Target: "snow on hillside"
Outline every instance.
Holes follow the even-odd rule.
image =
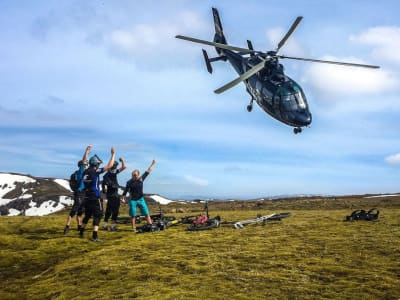
[[[367,199],[368,198],[378,198],[387,197],[391,197],[400,196],[400,194],[388,194],[384,195],[378,195],[363,197]]]
[[[18,174],[0,173],[0,215],[17,216],[17,215],[36,216],[42,216],[62,210],[73,204],[73,200],[71,197],[71,191],[69,187],[69,181],[64,179],[33,178],[35,177]]]
[[[71,188],[70,190],[69,180],[63,179],[54,179],[54,183],[55,182],[67,190],[72,192]]]
[[[32,183],[36,182],[36,180],[30,177],[26,176],[12,174],[6,173],[0,173],[0,200],[2,199],[4,195],[16,188],[15,182],[16,183]],[[5,205],[1,203],[0,201],[0,205]]]
[[[167,204],[173,202],[175,201],[173,201],[168,199],[160,196],[158,195],[150,195],[149,197],[153,199],[155,201],[161,204]]]

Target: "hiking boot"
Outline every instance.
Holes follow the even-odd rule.
[[[64,230],[64,234],[67,234],[69,231],[69,227],[65,227]]]

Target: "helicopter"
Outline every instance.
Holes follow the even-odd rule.
[[[181,35],[177,35],[176,38],[215,47],[218,56],[210,58],[206,50],[202,49],[207,69],[210,74],[213,72],[212,63],[218,61],[228,61],[240,76],[214,91],[215,93],[220,94],[243,81],[251,98],[250,102],[247,106],[247,110],[251,113],[254,101],[268,114],[277,120],[292,127],[295,134],[302,132],[302,127],[308,127],[312,121],[312,117],[306,97],[300,85],[284,73],[284,68],[278,59],[287,59],[330,64],[377,69],[379,66],[354,63],[323,60],[307,58],[288,56],[278,54],[281,49],[304,17],[300,16],[297,17],[287,32],[278,44],[275,50],[265,52],[254,50],[251,40],[247,40],[247,48],[228,45],[227,41],[224,34],[220,17],[217,8],[212,8],[215,30],[214,41],[208,41]]]

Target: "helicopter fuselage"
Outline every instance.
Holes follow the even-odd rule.
[[[279,63],[277,59],[272,59],[267,62],[265,68],[244,81],[247,91],[250,95],[264,111],[279,121],[296,128],[302,128],[311,124],[312,118],[306,98],[302,89],[294,80],[284,74],[283,66]],[[257,55],[245,57],[229,50],[222,50],[222,54],[227,59],[238,74],[241,75],[263,60]]]

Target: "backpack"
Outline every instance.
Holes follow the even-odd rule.
[[[78,180],[78,175],[76,170],[75,172],[73,172],[70,176],[69,184],[71,189],[73,192],[77,192],[80,186],[80,184]]]

